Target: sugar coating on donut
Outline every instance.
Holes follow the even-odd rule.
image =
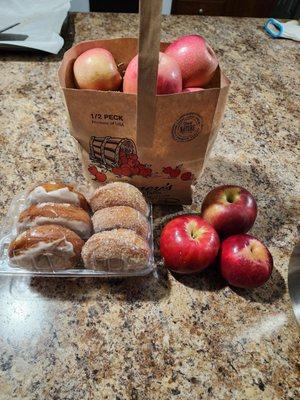
[[[115,206],[113,207],[109,207],[96,211],[92,218],[95,233],[101,232],[105,230],[117,229],[118,228],[130,229],[134,231],[145,239],[149,238],[150,228],[149,223],[146,217],[139,211],[131,207],[125,206]]]
[[[130,184],[122,182],[112,182],[98,188],[94,193],[90,200],[90,204],[93,212],[107,207],[118,206],[128,206],[133,208],[139,211],[147,217],[149,213],[149,208],[147,203],[142,193],[134,186]]]
[[[100,232],[93,235],[85,244],[82,249],[82,256],[85,268],[94,270],[113,271],[126,271],[142,269],[148,264],[150,256],[150,248],[147,241],[133,231],[128,229],[112,229],[114,230]]]

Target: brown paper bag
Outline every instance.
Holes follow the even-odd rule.
[[[161,0],[140,0],[140,11],[139,47],[137,40],[133,38],[89,41],[79,43],[66,52],[59,70],[59,78],[69,115],[71,133],[78,142],[86,176],[97,185],[113,181],[123,180],[138,186],[153,203],[190,204],[192,197],[192,185],[194,180],[199,177],[205,160],[208,156],[222,120],[229,87],[229,81],[219,68],[208,88],[202,91],[167,95],[156,95],[156,85],[159,47],[162,52],[169,43],[159,43],[160,33]],[[125,69],[131,59],[139,52],[138,95],[116,92],[76,89],[73,76],[73,65],[76,58],[85,51],[95,47],[101,47],[111,51],[116,61],[117,65],[121,64]]]

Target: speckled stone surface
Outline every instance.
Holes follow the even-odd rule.
[[[175,278],[163,269],[158,258],[158,275],[119,281],[12,278],[0,278],[0,399],[63,399],[74,400],[97,399],[135,400],[154,399],[275,399],[286,400],[299,399],[299,333],[292,313],[287,290],[287,268],[290,255],[297,237],[297,216],[296,203],[299,198],[299,137],[299,105],[298,90],[299,44],[285,40],[270,40],[262,30],[263,20],[203,17],[164,17],[163,40],[171,40],[181,35],[194,32],[204,34],[215,49],[225,72],[233,80],[224,122],[203,176],[197,185],[195,209],[209,189],[221,183],[236,183],[247,187],[256,196],[259,206],[259,215],[252,233],[265,241],[274,256],[275,268],[271,279],[264,287],[251,291],[236,291],[226,286],[213,269],[199,276]],[[53,179],[53,175],[81,182],[83,178],[75,146],[68,132],[67,118],[57,79],[57,70],[62,54],[57,56],[1,52],[0,57],[0,165],[1,217],[6,213],[11,196],[33,181]],[[75,28],[75,42],[90,39],[135,35],[138,27],[137,17],[132,15],[78,14],[74,16]],[[177,209],[155,209],[156,236],[166,218]]]

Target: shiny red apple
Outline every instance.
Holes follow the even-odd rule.
[[[220,256],[220,265],[221,273],[224,278],[230,285],[243,288],[253,288],[263,285],[269,278],[272,272],[273,266],[273,258],[266,246],[256,238],[247,234],[242,234],[240,235],[235,235],[225,239],[221,245]]]
[[[116,63],[111,53],[105,49],[101,48],[93,48],[82,53],[75,61],[73,69],[76,86],[81,89],[90,89],[107,91],[110,90],[117,90],[120,86],[122,79],[117,67]]]
[[[202,217],[216,229],[220,236],[224,237],[235,234],[248,232],[254,223],[257,215],[257,205],[255,200],[251,193],[242,187],[231,185],[224,185],[216,188],[209,192],[202,203]]]
[[[175,272],[183,274],[188,274],[202,271],[213,263],[218,253],[220,243],[218,235],[214,228],[200,217],[195,215],[184,215],[175,218],[166,224],[162,231],[160,239],[160,252],[164,260],[165,266]]]
[[[159,56],[158,72],[157,81],[157,94],[168,94],[180,92],[182,91],[182,78],[180,69],[176,61],[172,58],[165,54],[160,51]],[[123,91],[126,93],[137,93],[138,60],[138,56],[135,56],[130,62],[127,67],[123,80]]]
[[[168,46],[164,52],[176,60],[181,70],[183,83],[183,87],[201,87],[207,85],[212,78],[218,66],[218,60],[213,50],[202,36],[198,35],[187,35],[179,38]]]

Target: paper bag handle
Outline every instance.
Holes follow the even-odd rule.
[[[137,144],[141,147],[151,147],[154,135],[156,107],[156,95],[157,77],[160,43],[161,10],[162,4],[162,0],[139,0],[139,34],[138,57],[138,81],[137,104]]]

